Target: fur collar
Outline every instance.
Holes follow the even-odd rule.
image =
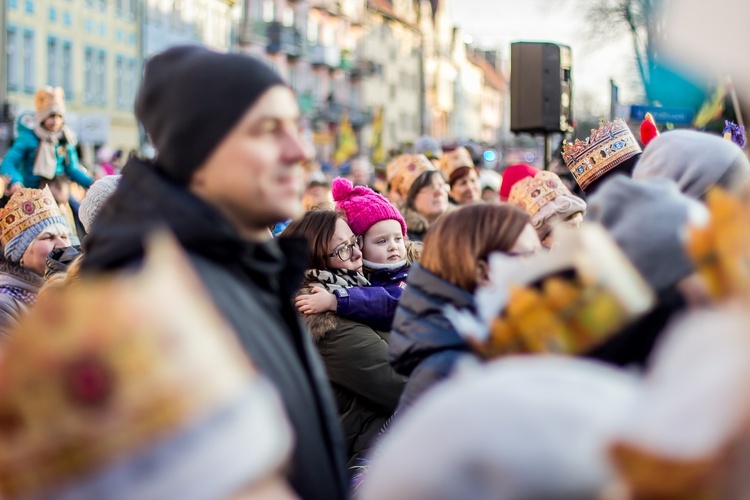
[[[24,283],[29,291],[37,292],[43,283],[43,278],[35,273],[17,263],[16,263],[4,258],[0,258],[0,274],[3,274],[20,281]]]
[[[301,319],[307,327],[313,341],[317,343],[321,340],[330,332],[336,329],[340,323],[340,318],[334,313],[329,311],[324,313],[310,315],[304,314],[300,314]],[[306,286],[299,291],[297,295],[305,295],[311,293],[312,287]]]

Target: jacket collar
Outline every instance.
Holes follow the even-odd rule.
[[[307,246],[304,241],[290,239],[258,243],[244,240],[218,211],[183,187],[174,183],[163,175],[152,165],[133,157],[126,166],[119,187],[105,205],[84,245],[86,252],[83,265],[84,271],[98,271],[116,269],[140,260],[143,255],[143,241],[152,231],[164,227],[172,232],[185,250],[230,267],[239,267],[254,278],[267,280],[269,276],[275,276],[280,286],[290,292],[298,287],[307,264]]]

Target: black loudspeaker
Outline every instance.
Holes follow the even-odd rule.
[[[567,46],[550,43],[517,42],[511,45],[511,123],[510,128],[512,132],[539,133],[562,132],[572,130],[572,92],[571,69],[571,50]]]

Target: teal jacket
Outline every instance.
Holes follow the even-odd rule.
[[[17,123],[18,129],[18,136],[0,165],[0,175],[10,177],[10,184],[20,183],[25,187],[38,188],[42,179],[32,173],[37,150],[40,140],[34,133],[33,128],[33,114],[25,113],[20,116]],[[56,176],[66,175],[74,182],[79,184],[85,188],[89,188],[93,180],[80,165],[77,153],[74,145],[68,145],[66,153],[61,155],[56,153],[57,159]]]

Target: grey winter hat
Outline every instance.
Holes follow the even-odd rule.
[[[264,60],[246,55],[220,53],[198,46],[177,46],[153,56],[146,63],[142,82],[135,104],[135,114],[144,127],[157,151],[157,166],[175,181],[186,185],[192,176],[244,114],[266,91],[275,86],[286,86],[284,81]]]
[[[600,223],[605,227],[651,287],[657,292],[664,291],[692,273],[695,269],[685,250],[685,236],[688,222],[708,220],[707,209],[701,203],[681,194],[675,183],[666,179],[635,180],[619,175],[606,183],[589,201],[587,220]]]
[[[91,229],[95,220],[104,204],[114,192],[120,181],[122,175],[113,175],[103,177],[92,184],[85,197],[80,204],[79,213],[79,217],[87,233],[91,232]]]
[[[667,178],[676,182],[681,192],[694,199],[702,199],[711,187],[718,186],[730,191],[734,192],[750,179],[750,162],[741,149],[732,142],[711,134],[689,130],[678,130],[664,133],[654,139],[645,149],[639,162],[633,172],[633,179]]]

